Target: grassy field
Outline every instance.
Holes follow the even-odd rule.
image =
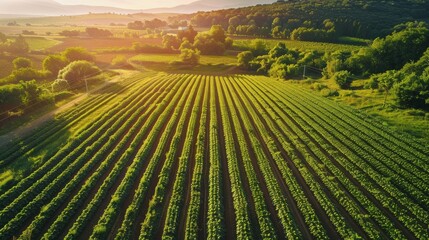
[[[62,43],[63,42],[59,40],[54,38],[38,37],[30,37],[26,36],[25,39],[28,44],[29,44],[30,50],[45,50],[49,48],[51,48]]]
[[[406,132],[420,139],[427,144],[429,144],[429,114],[425,113],[424,111],[412,109],[404,109],[398,108],[395,99],[394,94],[390,93],[387,98],[386,104],[384,103],[385,97],[385,93],[369,89],[364,89],[365,82],[369,80],[364,79],[360,80],[355,80],[352,85],[352,90],[340,90],[333,80],[321,80],[299,81],[294,82],[298,84],[316,91],[323,92],[315,88],[315,86],[324,86],[335,91],[338,91],[339,95],[330,98],[336,101],[344,103],[362,111],[369,115],[378,118],[383,125],[388,126],[402,132]]]
[[[114,50],[120,48],[131,48],[133,43],[136,43],[155,45],[159,46],[162,45],[162,39],[160,38],[145,39],[123,38],[66,38],[64,39],[60,39],[61,43],[50,48],[49,50],[54,52],[61,51],[67,48],[71,47],[75,47],[77,46],[85,48],[91,51],[96,51],[99,53],[105,52],[110,50]]]
[[[343,44],[329,43],[315,42],[297,41],[278,39],[263,39],[267,44],[268,49],[272,48],[280,42],[284,42],[288,48],[294,48],[302,50],[315,50],[321,52],[331,52],[339,50],[350,51],[358,50],[364,46],[357,44]],[[238,49],[244,49],[251,45],[252,39],[243,39],[239,38],[234,40],[234,47]]]
[[[202,55],[200,58],[200,63],[196,66],[189,66],[178,64],[173,63],[179,61],[180,61],[179,55],[171,54],[140,54],[129,59],[130,62],[137,68],[149,69],[154,71],[172,73],[192,73],[196,74],[219,75],[229,74],[238,72],[236,67],[237,61],[236,56],[231,55],[219,56],[212,56]]]
[[[295,84],[259,76],[239,75],[217,76],[209,75],[151,73],[145,72],[128,78],[99,92],[26,138],[0,149],[0,239],[10,239],[14,236],[56,239],[107,239],[158,239],[171,237],[197,239],[213,238],[238,239],[286,239],[350,239],[428,238],[429,205],[427,201],[429,172],[428,167],[429,149],[409,134],[396,131],[369,115],[348,106],[317,95]]]

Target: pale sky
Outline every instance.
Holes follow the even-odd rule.
[[[70,5],[75,5],[82,4],[87,5],[106,6],[110,6],[123,8],[134,9],[143,9],[163,7],[173,7],[179,5],[190,3],[197,0],[119,0],[121,1],[115,0],[89,0],[91,1],[85,0],[56,0],[57,2]]]

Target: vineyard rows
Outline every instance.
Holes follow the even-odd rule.
[[[0,150],[0,171],[5,171],[16,162],[30,159],[66,134],[69,129],[79,125],[74,135],[56,149],[39,156],[39,164],[1,188],[0,195],[0,239],[26,238],[39,239],[283,239],[342,239],[360,237],[367,239],[429,239],[429,149],[411,136],[393,131],[361,112],[318,96],[295,85],[259,76],[236,75],[232,76],[212,76],[160,73],[156,75],[137,74],[123,81],[120,86],[107,87],[25,139]]]

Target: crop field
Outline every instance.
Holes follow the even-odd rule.
[[[344,239],[360,237],[367,239],[429,239],[429,149],[408,135],[396,133],[369,117],[349,107],[319,96],[296,85],[260,76],[239,75],[215,76],[160,73],[156,75],[137,75],[102,90],[74,108],[58,116],[57,120],[37,130],[30,136],[0,149],[0,239],[19,237],[35,239],[255,239]],[[15,171],[10,167],[17,162],[37,161],[26,171]],[[57,139],[65,140],[59,145]]]

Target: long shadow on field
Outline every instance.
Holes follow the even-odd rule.
[[[161,62],[141,61],[134,61],[133,65],[136,69],[143,70],[150,70],[159,72],[163,72],[173,74],[191,74],[212,75],[216,76],[225,75],[229,75],[243,72],[234,65],[226,64],[207,64],[187,65]]]
[[[72,135],[67,125],[67,121],[63,119],[56,119],[45,123],[45,124],[34,130],[27,136],[21,139],[11,140],[10,143],[0,147],[0,194],[2,194],[22,179],[30,174],[46,162],[59,151],[62,147],[66,145]]]
[[[122,90],[126,89],[125,88],[122,84],[114,82],[105,82],[102,84],[107,84],[99,90],[96,91],[90,94],[96,95],[99,94],[111,94],[113,93],[118,94],[122,94],[123,92]]]

